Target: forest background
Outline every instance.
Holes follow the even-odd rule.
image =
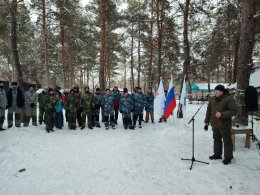
[[[238,83],[238,88],[244,89],[248,86],[249,76],[253,66],[252,59],[254,47],[260,36],[260,24],[259,20],[260,2],[255,0],[219,0],[213,1],[193,0],[90,0],[86,3],[78,0],[35,0],[27,1],[11,0],[0,0],[0,57],[1,79],[9,81],[17,80],[22,87],[22,81],[48,86],[68,88],[78,85],[82,88],[87,85],[94,89],[98,86],[104,89],[116,85],[122,88],[127,87],[132,91],[136,86],[140,86],[145,90],[148,86],[157,89],[160,77],[166,85],[173,76],[175,86],[180,86],[184,76],[189,83],[200,82],[208,82]]]

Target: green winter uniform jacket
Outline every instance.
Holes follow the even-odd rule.
[[[93,107],[94,107],[94,97],[92,93],[88,92],[89,93],[84,93],[81,95],[80,104],[80,108],[81,108],[87,112],[91,112]]]
[[[64,107],[66,111],[72,113],[76,113],[78,108],[79,103],[78,100],[79,100],[77,96],[75,95],[77,94],[71,93],[67,96],[67,100]]]
[[[212,97],[209,101],[206,114],[205,123],[210,123],[213,129],[226,130],[230,130],[231,128],[232,117],[236,115],[238,111],[237,112],[237,107],[234,98],[228,95],[224,94],[222,96],[218,97]],[[221,112],[221,116],[220,118],[216,118],[215,115],[216,112]]]
[[[39,107],[40,109],[44,109],[46,101],[45,99],[48,98],[48,94],[43,91],[44,92],[41,92],[38,96]]]
[[[48,112],[55,112],[57,103],[57,101],[54,95],[48,94],[45,99],[44,103],[45,107],[45,111]]]

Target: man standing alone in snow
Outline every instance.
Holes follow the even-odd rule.
[[[226,165],[230,163],[233,158],[233,147],[231,135],[231,124],[232,120],[231,118],[237,114],[237,109],[235,101],[233,97],[229,96],[228,92],[223,85],[217,85],[215,88],[215,96],[210,99],[207,109],[205,121],[206,127],[210,123],[212,127],[213,132],[214,146],[214,155],[208,157],[212,160],[218,159],[222,159],[222,138],[224,143],[224,159],[222,162]]]

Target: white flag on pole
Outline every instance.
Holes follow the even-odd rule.
[[[180,102],[182,106],[182,111],[184,117],[186,113],[186,100],[187,96],[186,89],[186,82],[184,77],[183,83],[181,95]]]
[[[156,96],[154,102],[154,110],[160,118],[164,113],[165,99],[165,95],[162,81],[161,79],[158,90],[156,93]]]

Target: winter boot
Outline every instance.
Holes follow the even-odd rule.
[[[222,159],[222,157],[218,155],[214,154],[215,155],[209,156],[209,159],[212,160]]]
[[[7,130],[2,127],[0,127],[0,131],[2,131]]]

